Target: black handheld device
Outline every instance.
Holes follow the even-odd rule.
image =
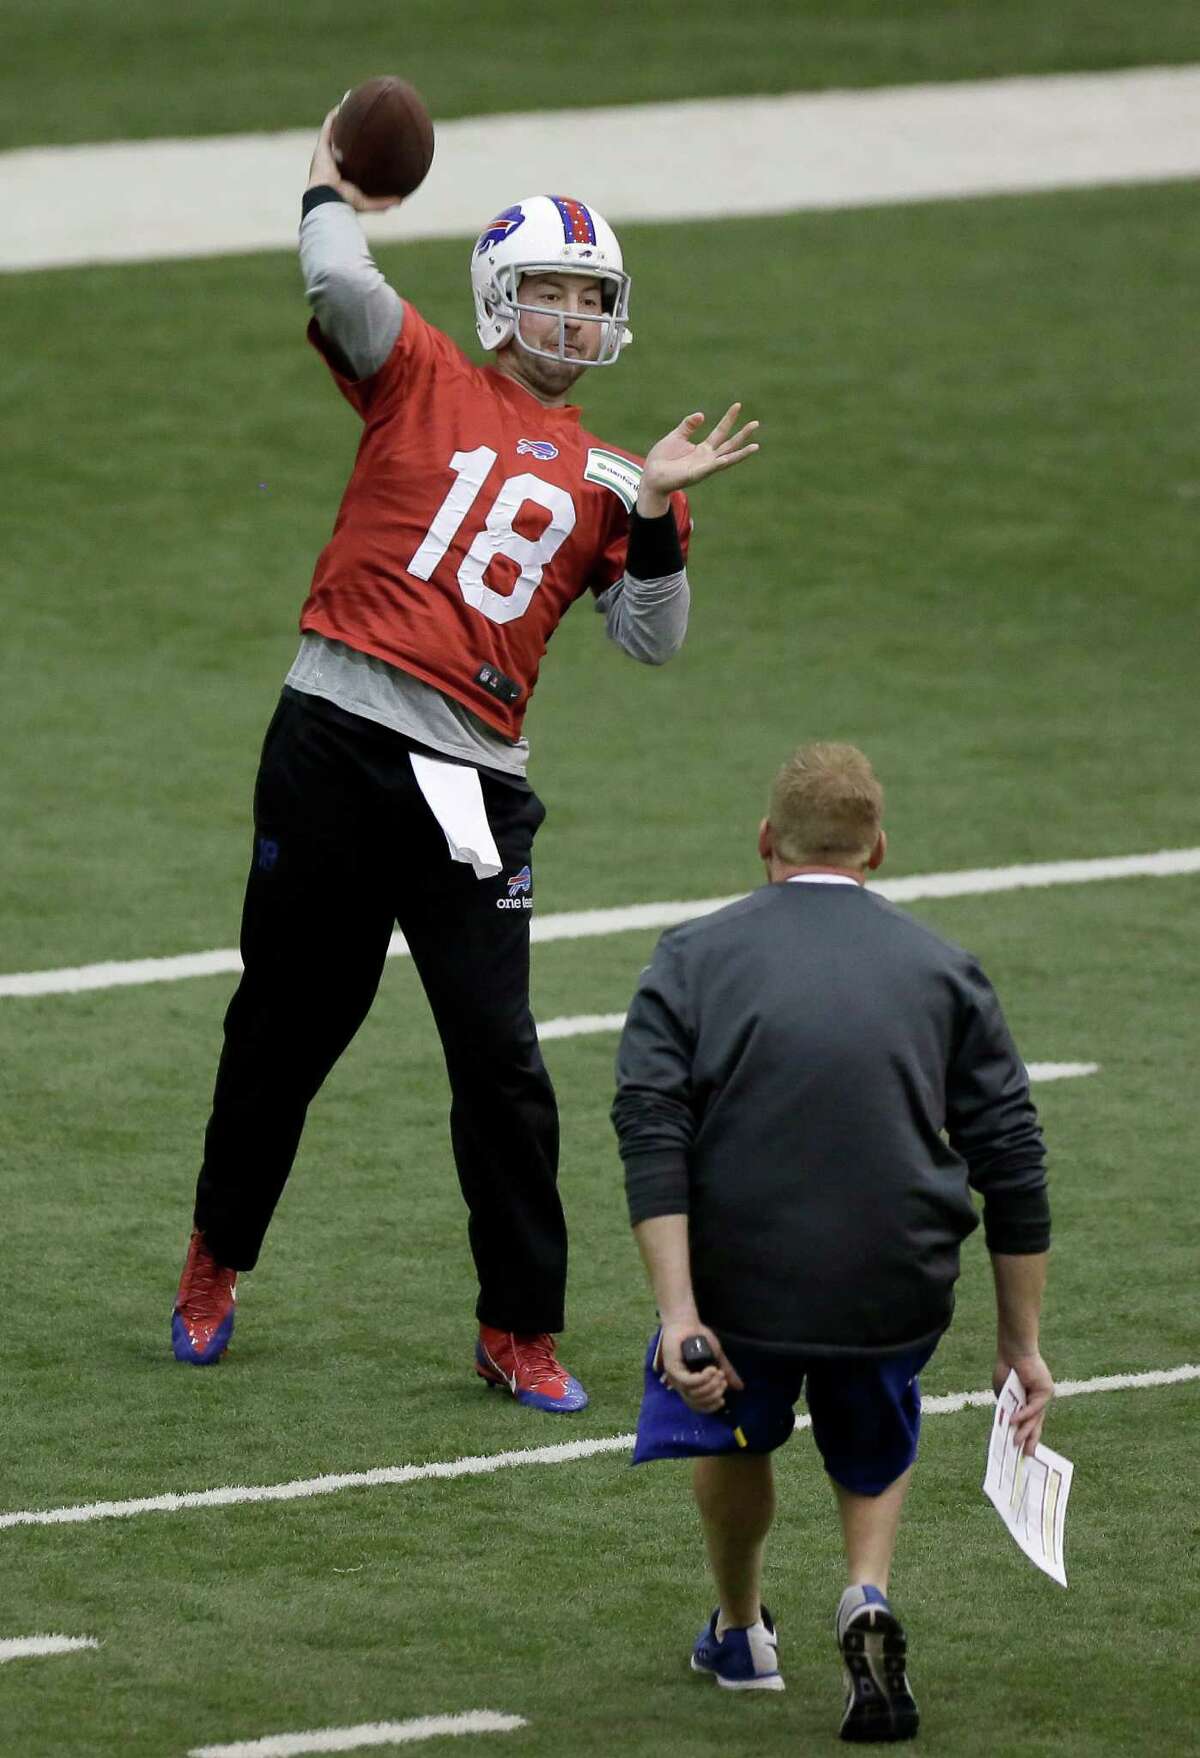
[[[685,1337],[681,1344],[681,1354],[685,1367],[692,1373],[698,1373],[710,1366],[716,1366],[717,1362],[708,1340],[699,1334]],[[735,1414],[731,1410],[727,1401],[721,1408],[719,1414],[730,1425],[739,1449],[747,1448],[747,1441]]]
[[[708,1340],[701,1335],[694,1335],[685,1338],[681,1345],[681,1352],[684,1363],[690,1372],[699,1372],[707,1367],[716,1365],[716,1360]]]

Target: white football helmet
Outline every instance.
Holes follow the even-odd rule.
[[[485,350],[497,350],[513,338],[529,353],[578,365],[612,365],[632,338],[628,323],[630,277],[623,271],[621,250],[613,230],[598,212],[572,197],[538,195],[524,199],[501,212],[484,231],[473,248],[470,271],[479,339]],[[554,350],[530,346],[518,332],[519,317],[525,312],[547,313],[547,309],[520,303],[517,295],[522,275],[537,271],[581,274],[601,280],[603,315],[581,320],[602,325],[600,349],[596,361],[582,361],[566,354],[565,313],[551,312],[559,319],[558,345]]]

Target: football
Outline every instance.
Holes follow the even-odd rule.
[[[433,125],[421,97],[409,83],[395,76],[380,76],[367,81],[350,91],[337,111],[332,130],[332,148],[341,175],[368,196],[408,196],[422,183],[430,168],[434,151]]]

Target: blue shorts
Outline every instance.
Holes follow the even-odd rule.
[[[783,1445],[795,1430],[795,1406],[803,1391],[810,1413],[814,1438],[828,1475],[839,1485],[861,1495],[879,1495],[907,1470],[916,1457],[920,1425],[919,1373],[934,1353],[936,1341],[898,1355],[873,1358],[789,1357],[732,1345],[725,1350],[746,1386],[727,1400],[728,1416],[694,1413],[674,1390],[662,1385],[655,1364],[660,1332],[655,1332],[646,1355],[644,1392],[632,1462],[741,1452],[733,1431],[739,1425],[745,1437],[747,1453],[766,1454]]]

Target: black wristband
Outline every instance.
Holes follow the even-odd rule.
[[[335,201],[341,202],[345,200],[338,191],[329,185],[317,185],[305,191],[302,198],[302,219],[315,208],[323,203]]]
[[[631,512],[626,564],[626,571],[631,577],[641,580],[652,580],[683,572],[684,560],[673,508],[655,518],[644,518],[635,509]]]

